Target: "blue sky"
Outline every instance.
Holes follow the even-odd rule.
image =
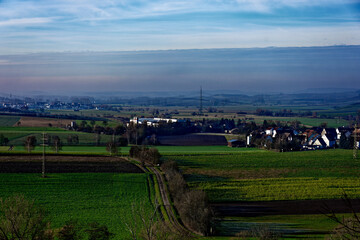
[[[122,0],[118,1],[110,0],[65,0],[61,1],[53,0],[1,0],[0,5],[0,53],[15,53],[69,51],[108,51],[131,50],[186,49],[211,48],[239,48],[276,46],[280,47],[295,46],[360,45],[360,1],[346,0],[207,0],[170,1],[166,0]]]
[[[274,91],[294,91],[311,87],[351,87],[360,88],[360,47],[360,0],[191,0],[187,1],[143,0],[61,0],[0,0],[0,92],[34,91],[67,92],[70,86],[73,91],[139,91],[156,90],[169,91],[198,89],[200,85],[205,89],[230,89]]]

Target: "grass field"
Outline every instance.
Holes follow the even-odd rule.
[[[14,116],[0,115],[0,126],[9,127],[14,125],[15,124],[20,120],[20,117],[18,116]]]
[[[158,149],[163,156],[182,156],[205,155],[213,154],[222,155],[227,155],[236,154],[242,152],[249,152],[253,153],[258,152],[264,152],[264,150],[257,149],[253,148],[230,148],[226,146],[152,146]],[[60,152],[60,153],[67,154],[103,154],[107,153],[105,146],[64,146]],[[126,147],[120,147],[119,150],[122,155],[128,155],[130,149],[130,145]],[[25,152],[24,145],[16,146],[15,147],[12,152],[18,152],[20,153]],[[0,146],[0,152],[8,153],[9,146]],[[38,153],[42,152],[42,147],[37,146],[33,152],[37,152]],[[50,153],[54,152],[53,150],[47,147],[45,151]]]
[[[6,137],[10,140],[8,145],[23,145],[26,137],[30,136],[34,136],[37,138],[37,142],[40,143],[41,141],[43,132],[50,136],[59,136],[61,140],[64,145],[68,143],[67,139],[70,136],[78,136],[79,141],[78,145],[94,145],[98,137],[100,144],[105,144],[113,138],[109,135],[97,135],[93,133],[78,132],[65,130],[60,128],[31,127],[0,127],[0,134]]]
[[[337,224],[324,215],[320,214],[316,214],[314,215],[278,215],[255,217],[227,217],[220,223],[217,230],[220,235],[233,235],[242,231],[248,230],[258,226],[265,226],[274,232],[278,232],[282,239],[324,239],[325,235],[337,226]],[[342,217],[350,217],[350,214],[338,214]]]
[[[119,125],[121,125],[121,123],[114,121],[107,121],[105,125],[103,121],[94,121],[94,125],[96,125],[104,127],[109,127],[113,128]],[[77,125],[80,125],[81,124],[83,120],[77,120],[75,121]],[[91,126],[91,121],[87,120],[86,122]]]
[[[265,119],[268,121],[270,120],[275,121],[285,122],[300,121],[300,123],[308,127],[319,126],[323,123],[327,123],[327,127],[334,128],[342,126],[346,126],[350,123],[349,122],[343,119],[330,119],[320,118],[300,117],[276,117],[256,116],[249,116],[255,119],[253,120],[258,124],[262,124]]]
[[[254,200],[264,201],[269,200],[321,199],[326,198],[340,198],[343,188],[352,197],[360,197],[360,159],[354,160],[352,157],[352,151],[339,149],[322,151],[294,152],[280,153],[265,151],[253,151],[249,150],[232,154],[209,154],[186,156],[165,156],[165,159],[171,159],[177,161],[184,173],[187,181],[192,187],[203,189],[207,192],[211,201],[223,201]]]
[[[46,209],[53,228],[60,228],[67,220],[77,220],[84,224],[96,221],[109,227],[110,231],[116,234],[116,239],[124,239],[129,236],[124,227],[124,221],[128,221],[131,216],[131,204],[135,202],[139,203],[144,202],[147,209],[152,209],[151,203],[154,196],[153,188],[148,183],[148,174],[92,173],[67,173],[65,174],[50,174],[48,178],[43,179],[37,174],[0,174],[0,197],[6,197],[16,194],[22,194],[29,199],[34,199],[36,204]]]
[[[218,201],[222,202],[227,201],[260,201],[283,200],[298,200],[321,199],[340,199],[345,191],[350,198],[360,198],[360,180],[358,177],[338,178],[326,177],[328,178],[277,178],[261,179],[239,180],[217,181],[194,183],[190,183],[191,187],[199,188],[206,191],[210,200],[214,202]]]

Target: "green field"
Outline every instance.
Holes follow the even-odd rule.
[[[6,197],[16,194],[23,194],[26,198],[35,200],[35,203],[44,208],[47,212],[53,228],[60,228],[67,220],[77,220],[81,223],[85,224],[95,221],[108,226],[111,232],[116,234],[116,239],[123,239],[128,237],[129,235],[125,229],[124,221],[129,221],[131,214],[131,204],[137,202],[139,203],[144,202],[147,209],[151,209],[154,195],[152,184],[148,184],[148,174],[130,174],[108,173],[67,173],[65,174],[49,174],[49,178],[42,179],[38,174],[0,174],[0,197]]]
[[[104,155],[108,154],[108,153],[105,146],[63,146],[61,150],[58,152],[61,154],[81,154],[100,155]],[[12,151],[8,151],[9,147],[1,146],[0,147],[0,152],[5,153],[26,153],[24,146],[15,146],[15,147]],[[129,149],[129,147],[120,147],[119,150],[119,154],[126,155],[128,155]],[[37,146],[32,152],[33,153],[42,153],[43,149],[41,146]],[[45,148],[46,153],[52,154],[56,152],[55,151],[49,147]]]
[[[340,199],[345,191],[350,198],[360,198],[360,177],[336,178],[328,177],[326,178],[277,178],[261,179],[239,180],[220,181],[202,182],[198,183],[194,182],[190,183],[191,187],[199,188],[206,191],[210,200],[214,202],[218,201],[222,202],[227,201],[261,201],[284,200],[298,200],[321,199]]]
[[[0,126],[3,126],[8,127],[12,126],[17,123],[20,119],[20,116],[14,116],[0,115]]]
[[[219,234],[226,235],[233,235],[242,231],[251,229],[257,226],[265,226],[274,232],[279,232],[281,239],[318,239],[324,239],[325,234],[326,235],[338,225],[323,214],[316,214],[314,215],[276,215],[256,217],[228,217],[223,220],[218,227]],[[350,217],[352,214],[339,214],[339,216]]]
[[[183,156],[204,155],[215,154],[220,155],[224,155],[235,154],[243,152],[249,152],[253,153],[258,152],[264,152],[264,150],[257,149],[253,148],[230,148],[226,146],[148,146],[157,148],[163,156]],[[65,144],[60,152],[64,154],[101,154],[106,154],[107,152],[105,146],[66,146],[66,141]],[[122,155],[128,155],[130,149],[130,145],[126,147],[120,147],[119,150]],[[24,145],[19,145],[14,148],[11,152],[25,152]],[[0,152],[8,153],[9,146],[0,146]],[[33,152],[37,152],[38,153],[42,152],[42,147],[37,146]],[[54,151],[47,147],[45,152],[53,153]]]
[[[337,149],[335,150],[279,153],[267,151],[253,151],[249,150],[232,154],[208,154],[185,156],[165,156],[164,158],[168,160],[175,160],[180,166],[188,183],[193,187],[203,189],[207,192],[211,201],[238,201],[242,200],[249,201],[257,200],[261,201],[274,200],[280,200],[340,198],[342,193],[343,189],[352,197],[360,197],[360,159],[353,160],[351,150],[345,150]]]
[[[348,126],[349,122],[343,119],[332,119],[320,118],[300,117],[277,117],[257,116],[252,116],[257,124],[262,124],[264,120],[270,121],[268,120],[284,122],[300,121],[300,123],[308,127],[313,127],[319,126],[323,123],[327,123],[327,127],[334,128],[342,126]]]
[[[29,136],[35,136],[37,139],[37,143],[40,144],[41,142],[43,132],[50,136],[59,136],[61,140],[64,145],[68,144],[67,140],[69,136],[74,136],[74,135],[78,136],[79,141],[78,145],[94,145],[99,138],[99,144],[103,145],[112,140],[112,136],[102,134],[98,135],[93,133],[88,133],[82,132],[70,131],[59,128],[53,128],[31,127],[0,127],[0,134],[9,139],[8,145],[23,145],[25,140]]]

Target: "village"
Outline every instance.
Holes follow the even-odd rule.
[[[291,126],[271,126],[267,127],[263,125],[257,125],[252,122],[239,121],[236,125],[233,120],[222,119],[218,121],[214,120],[191,121],[184,119],[148,118],[139,118],[135,117],[127,123],[128,130],[132,126],[140,125],[145,126],[150,129],[156,129],[149,132],[155,135],[157,128],[182,128],[184,125],[191,126],[196,134],[191,137],[192,142],[197,142],[198,145],[213,145],[214,138],[210,138],[211,133],[218,136],[218,145],[225,144],[225,136],[229,147],[256,147],[270,149],[276,149],[280,151],[291,151],[310,150],[336,148],[340,148],[349,149],[355,146],[359,147],[360,141],[360,129],[353,127],[346,127],[344,126],[335,128],[321,127],[316,127],[308,128],[300,127],[296,128]],[[203,133],[210,134],[203,137]],[[193,141],[196,137],[200,141]],[[174,139],[182,137],[173,137]]]

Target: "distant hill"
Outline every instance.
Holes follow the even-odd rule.
[[[356,92],[360,91],[359,89],[347,88],[309,88],[294,92],[297,93],[339,93],[352,92]]]

